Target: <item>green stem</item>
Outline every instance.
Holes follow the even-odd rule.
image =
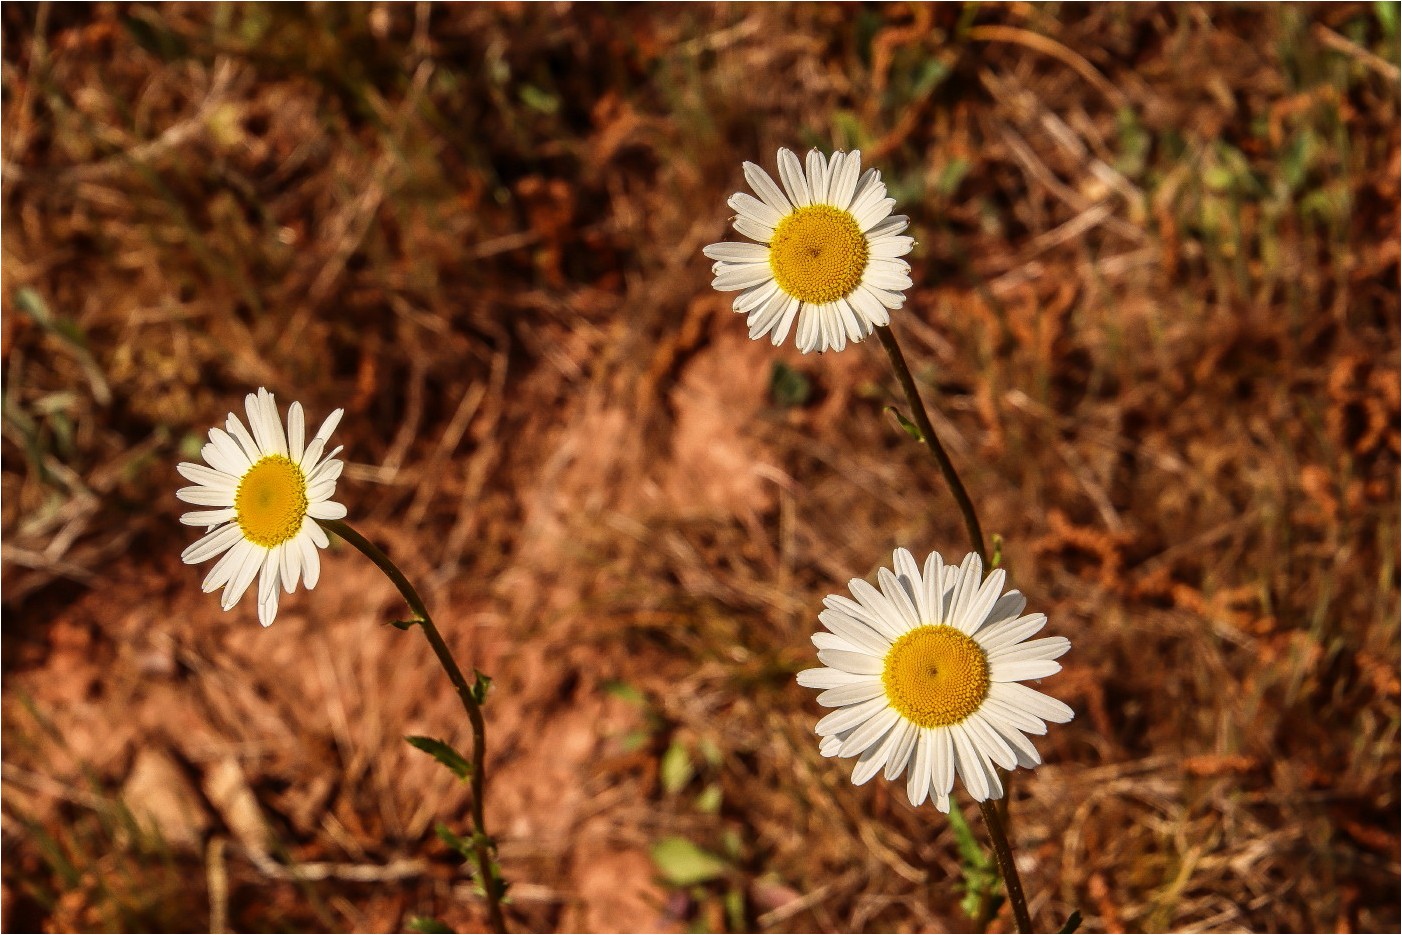
[[[342,520],[318,520],[321,526],[355,547],[380,568],[398,589],[417,618],[415,622],[420,626],[461,701],[471,723],[473,738],[471,787],[472,793],[471,812],[475,831],[480,840],[488,840],[484,819],[485,749],[485,724],[480,705],[416,590],[390,558],[375,545]],[[500,887],[493,870],[489,847],[480,844],[475,848],[480,878],[486,895],[491,925],[495,932],[503,933],[507,931],[500,900]]]
[[[1029,933],[1033,931],[1026,900],[999,809],[995,801],[986,800],[979,803],[980,809],[989,832],[995,854],[1013,911],[1019,933]]]
[[[889,326],[879,326],[875,330],[890,359],[894,372],[906,395],[916,425],[935,460],[960,509],[972,547],[986,567],[988,560],[981,526],[974,506],[947,453],[938,439],[904,356]]]

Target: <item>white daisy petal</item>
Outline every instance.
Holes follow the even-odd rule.
[[[868,237],[873,241],[901,234],[906,230],[909,224],[909,218],[902,215],[892,215],[872,227],[867,233]]]
[[[1058,658],[1070,649],[1070,642],[1064,637],[1049,637],[1030,641],[988,652],[989,662],[1008,662],[1026,660],[1050,660]]]
[[[279,568],[283,546],[278,546],[269,550],[260,570],[257,594],[259,604],[266,602],[269,594],[276,594],[280,584],[280,575]]]
[[[903,742],[910,723],[902,718],[898,718],[894,725],[886,733],[880,742],[869,747],[861,754],[853,770],[852,779],[854,785],[861,785],[868,781],[889,764],[891,755]]]
[[[827,159],[817,149],[811,149],[806,158],[806,177],[811,198],[814,204],[826,203],[829,177]]]
[[[314,503],[308,508],[307,515],[315,519],[328,520],[338,520],[344,518],[347,514],[347,508],[339,503],[326,500]]]
[[[930,787],[931,763],[931,746],[930,731],[922,728],[916,741],[914,757],[907,783],[908,798],[912,806],[919,807],[927,797]]]
[[[307,476],[307,486],[311,487],[328,480],[334,481],[340,477],[344,469],[344,462],[330,458],[326,458]]]
[[[737,232],[763,244],[767,244],[773,239],[775,232],[773,226],[764,224],[744,216],[737,216],[732,221],[732,225]]]
[[[853,200],[860,174],[860,151],[854,151],[846,155],[841,167],[836,170],[830,186],[829,203],[841,209],[847,210]]]
[[[238,417],[233,413],[228,413],[225,424],[225,429],[231,437],[235,439],[247,458],[250,464],[258,460],[263,456],[264,452]]]
[[[176,493],[177,498],[187,503],[200,506],[233,507],[235,500],[235,491],[231,489],[219,489],[201,486],[180,488]]]
[[[289,594],[294,592],[300,579],[301,569],[301,551],[295,539],[285,545],[280,551],[280,576],[283,588]]]
[[[238,567],[232,574],[221,599],[221,606],[226,612],[233,607],[255,579],[267,554],[267,550],[255,546],[244,551],[242,559]]]
[[[1026,605],[1026,598],[1019,590],[1010,590],[1000,597],[988,615],[979,633],[982,642],[982,634],[989,632],[995,627],[1005,622],[1014,620],[1021,614]]]
[[[818,650],[837,650],[871,655],[871,652],[852,642],[843,637],[831,632],[819,631],[811,635],[810,639]]]
[[[963,778],[971,796],[977,801],[981,802],[988,799],[990,791],[986,773],[982,767],[982,759],[962,725],[953,725],[949,730],[953,739],[957,773]]]
[[[990,666],[990,678],[996,682],[1011,682],[1041,679],[1055,674],[1061,670],[1061,665],[1053,660],[993,661]]]
[[[260,599],[258,606],[259,623],[266,628],[274,622],[278,606],[278,591],[276,587],[267,597]]]
[[[829,609],[819,612],[819,621],[830,630],[850,642],[874,654],[883,655],[890,649],[891,641],[865,624],[840,611]]]
[[[761,201],[753,196],[743,192],[739,192],[731,196],[727,204],[741,216],[756,223],[771,227],[776,227],[784,216],[777,210]]]
[[[847,299],[871,327],[881,327],[889,324],[890,319],[888,311],[865,284],[860,284]]]
[[[222,524],[236,518],[237,512],[232,508],[188,512],[181,515],[180,522],[184,525],[209,527]]]
[[[1022,642],[1042,629],[1048,620],[1041,612],[983,627],[975,636],[987,652],[991,653],[1006,646]]]
[[[266,424],[265,415],[260,394],[267,392],[261,388],[258,393],[250,393],[245,396],[245,408],[248,420],[248,426],[254,439],[258,457],[275,452],[272,439]],[[231,413],[229,417],[232,421],[237,421],[236,417]],[[256,457],[250,452],[250,458]]]
[[[883,198],[877,200],[871,206],[867,207],[859,214],[854,214],[859,227],[864,233],[868,233],[877,223],[889,216],[891,211],[895,204],[894,199]]]
[[[839,751],[839,756],[857,756],[884,738],[901,717],[895,710],[883,705],[879,712],[856,728],[844,742]]]
[[[1017,755],[997,732],[991,728],[978,711],[961,723],[979,751],[990,760],[1005,769],[1015,769],[1017,764]]]
[[[232,575],[241,566],[248,551],[258,549],[240,537],[214,564],[202,583],[201,588],[204,593],[210,593],[224,586]]]
[[[899,615],[902,634],[920,626],[920,617],[910,595],[890,570],[883,567],[878,571],[878,580],[882,593]]]
[[[293,462],[300,463],[305,447],[305,418],[303,409],[299,401],[293,401],[289,407],[287,432],[288,456]]]
[[[897,579],[902,589],[913,601],[917,616],[917,625],[928,623],[932,621],[922,574],[912,554],[906,548],[897,548],[893,554],[893,565]]]
[[[310,536],[301,536],[293,540],[299,549],[301,560],[303,584],[308,591],[315,588],[319,580],[320,566],[318,549]]]
[[[220,470],[240,476],[252,465],[252,461],[229,434],[218,428],[214,428],[209,431],[210,442],[223,458],[224,462],[235,466],[232,471],[206,458],[209,463]]]
[[[909,630],[909,623],[900,610],[880,591],[861,579],[854,579],[849,582],[849,589],[861,606],[868,611],[868,622],[893,641],[899,638]]]
[[[797,681],[800,686],[818,689],[830,689],[867,681],[870,677],[828,668],[814,668],[801,671],[797,675]]]
[[[880,679],[868,676],[865,681],[830,689],[821,693],[817,698],[818,704],[824,707],[839,707],[859,703],[885,694],[885,689]]]
[[[784,193],[765,170],[754,163],[746,161],[742,167],[746,180],[763,202],[782,215],[787,214],[793,210],[793,206]]]
[[[195,464],[190,462],[183,462],[177,465],[177,472],[190,481],[198,485],[217,488],[237,489],[238,478],[202,465]]]
[[[779,149],[778,154],[778,165],[781,181],[792,204],[797,207],[808,206],[812,201],[802,165],[795,154],[787,149]]]
[[[317,548],[324,549],[329,547],[329,539],[325,531],[315,521],[304,524],[304,529],[311,541]]]
[[[849,212],[865,198],[870,193],[878,190],[884,193],[885,189],[881,182],[881,176],[879,171],[873,168],[869,168],[861,174],[856,185],[851,201],[846,207]]]
[[[953,743],[952,735],[947,728],[934,728],[929,730],[931,750],[931,795],[938,798],[948,796],[953,787],[955,775]]]
[[[781,345],[790,331],[801,306],[800,300],[794,298],[790,298],[774,328],[772,342],[775,347]]]
[[[882,660],[878,657],[856,652],[832,649],[819,650],[818,658],[824,665],[856,674],[869,675],[880,675],[883,668]]]
[[[703,254],[712,260],[736,263],[768,263],[769,251],[765,245],[740,242],[723,242],[709,245],[703,248]]]
[[[733,291],[747,289],[773,279],[773,272],[768,263],[747,263],[745,264],[728,264],[723,266],[712,281],[712,287],[719,291]]]
[[[888,757],[884,776],[889,782],[899,778],[906,769],[919,737],[921,729],[912,722],[903,718],[892,733],[899,732],[899,736],[894,740],[892,750]]]
[[[329,499],[335,492],[335,479],[327,479],[307,484],[306,496],[309,502],[315,504]]]
[[[907,236],[890,236],[882,238],[871,238],[870,255],[874,258],[899,258],[905,256],[914,248],[914,238]]]
[[[909,276],[869,264],[868,268],[863,277],[863,283],[871,287],[896,292],[910,288],[912,284]]]
[[[814,728],[819,735],[827,735],[853,729],[883,711],[890,710],[884,698],[880,698],[839,709],[822,718]]]
[[[183,551],[181,557],[182,561],[187,564],[198,564],[224,552],[242,539],[242,534],[237,525],[230,525],[209,533]]]
[[[963,617],[954,624],[968,634],[974,634],[982,627],[990,612],[1001,594],[1007,573],[1001,568],[996,568],[991,572],[963,611]]]
[[[997,697],[1051,723],[1065,723],[1073,720],[1074,712],[1067,705],[1036,690],[1014,682],[1005,682],[992,685],[992,692]]]
[[[891,310],[900,309],[904,304],[905,299],[903,294],[864,282],[860,288],[867,290],[884,308]]]
[[[947,620],[948,624],[966,633],[972,633],[965,626],[966,611],[972,604],[982,580],[982,563],[977,553],[969,553],[959,567],[957,581]]]

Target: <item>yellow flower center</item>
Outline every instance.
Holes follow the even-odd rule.
[[[234,506],[242,533],[247,540],[269,549],[290,540],[300,531],[309,504],[305,477],[299,466],[284,455],[270,455],[259,460],[243,476],[236,491]]]
[[[945,727],[960,723],[980,708],[990,691],[989,667],[986,654],[976,641],[953,627],[945,625],[926,625],[914,629],[898,639],[886,655],[882,679],[887,697],[894,709],[905,718],[923,728]]]
[[[848,212],[829,205],[812,205],[798,208],[779,222],[770,243],[769,263],[778,285],[789,295],[807,303],[826,304],[848,295],[859,285],[869,259],[868,242],[854,217]]]

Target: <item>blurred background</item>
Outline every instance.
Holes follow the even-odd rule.
[[[887,563],[895,546],[962,556],[963,526],[928,456],[884,411],[900,394],[875,341],[819,357],[750,342],[699,250],[725,238],[744,159],[774,169],[776,147],[860,148],[913,222],[915,287],[893,324],[1014,583],[1074,647],[1046,689],[1078,712],[1038,744],[1048,765],[1014,781],[1011,820],[1035,919],[1050,930],[1079,908],[1088,931],[1381,931],[1398,928],[1399,128],[1397,4],[1175,5],[11,4],[3,8],[3,923],[6,930],[401,930],[420,915],[466,930],[486,923],[469,878],[433,826],[468,827],[465,790],[402,737],[422,733],[469,745],[462,715],[424,640],[385,625],[404,611],[390,585],[355,551],[332,549],[317,590],[290,596],[267,631],[248,599],[226,615],[178,556],[196,533],[178,524],[176,465],[257,386],[305,405],[313,425],[339,405],[348,466],[337,497],[423,589],[460,660],[490,673],[488,820],[513,889],[512,925],[533,930],[971,931],[965,882],[987,872],[960,852],[948,818],[907,805],[902,784],[849,785],[850,763],[821,759],[812,730],[822,711],[793,674],[811,665],[820,599]]]

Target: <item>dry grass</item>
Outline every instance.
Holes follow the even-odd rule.
[[[432,821],[465,822],[464,796],[402,734],[460,735],[460,713],[421,641],[383,626],[400,606],[358,555],[334,554],[317,591],[292,597],[268,632],[246,606],[223,616],[183,566],[173,463],[249,389],[263,384],[319,415],[342,404],[350,465],[339,496],[428,590],[459,653],[493,675],[489,812],[515,892],[514,925],[534,929],[968,930],[952,830],[881,782],[852,791],[841,766],[817,756],[812,695],[795,686],[821,597],[886,561],[894,545],[961,553],[963,530],[935,470],[881,411],[898,393],[874,345],[813,359],[751,343],[709,280],[699,247],[723,236],[742,158],[771,164],[776,146],[858,146],[882,167],[918,235],[911,300],[896,325],[988,528],[1004,537],[1011,576],[1075,647],[1049,688],[1079,713],[1040,744],[1049,766],[1017,781],[1011,810],[1035,917],[1050,927],[1079,907],[1090,930],[1380,931],[1398,928],[1398,24],[1393,6],[676,6],[7,6],[4,11],[4,926],[8,929],[399,929],[420,913],[466,928],[484,922],[465,876],[433,836]],[[673,890],[658,880],[651,845],[684,835],[731,866],[713,883]]]

